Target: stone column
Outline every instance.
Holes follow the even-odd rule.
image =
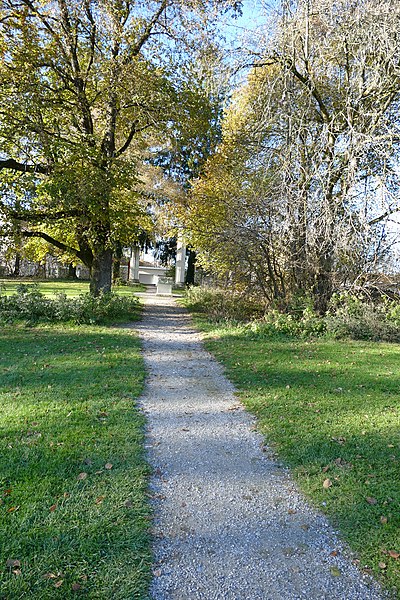
[[[131,254],[129,264],[129,281],[135,283],[139,282],[139,264],[140,250],[139,246],[136,245],[131,248]]]
[[[183,286],[185,282],[185,274],[186,252],[186,246],[182,241],[178,239],[177,245],[176,260],[175,283],[178,286]]]

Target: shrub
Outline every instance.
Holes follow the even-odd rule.
[[[21,321],[29,325],[41,322],[53,323],[58,322],[68,322],[94,324],[102,324],[114,321],[135,320],[139,313],[139,300],[133,296],[120,296],[114,293],[104,294],[94,298],[88,294],[81,295],[75,298],[69,298],[64,294],[59,294],[54,298],[47,298],[39,291],[38,286],[34,285],[22,285],[17,288],[17,293],[10,296],[0,296],[0,321],[4,323],[11,323]]]
[[[330,309],[325,318],[327,332],[334,337],[338,339],[349,338],[363,340],[381,341],[400,342],[400,304],[395,301],[389,301],[373,302],[364,300],[354,295],[348,294],[342,294],[333,296]]]
[[[240,322],[246,322],[263,314],[263,307],[255,301],[231,290],[224,290],[219,288],[191,287],[186,291],[185,304],[191,311],[204,314],[213,322],[227,321]]]
[[[224,321],[245,322],[248,330],[262,336],[286,335],[306,337],[327,335],[336,339],[358,339],[363,340],[400,342],[400,302],[393,300],[382,300],[378,302],[372,302],[353,294],[335,294],[332,298],[328,313],[323,317],[316,314],[310,303],[304,298],[286,312],[272,309],[264,313],[261,306],[237,293],[219,289],[193,287],[187,291],[185,304],[191,311],[204,314],[210,321],[217,322]]]
[[[323,318],[319,317],[311,308],[305,308],[301,313],[293,314],[283,313],[276,310],[271,310],[266,313],[262,319],[257,321],[250,325],[251,330],[260,334],[268,337],[280,334],[305,337],[318,336],[324,333],[326,329],[326,325]]]

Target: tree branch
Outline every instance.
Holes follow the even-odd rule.
[[[8,169],[24,173],[38,173],[48,175],[52,170],[50,166],[45,165],[41,164],[35,165],[29,165],[25,163],[21,163],[13,159],[5,159],[0,161],[0,170],[4,169]]]
[[[138,128],[136,127],[138,122],[139,121],[135,121],[132,126],[130,131],[125,142],[120,148],[120,149],[115,152],[115,157],[118,157],[126,151],[129,147],[133,139],[134,135],[151,127],[151,124],[149,123],[143,126]]]
[[[130,58],[137,56],[140,52],[143,46],[148,40],[152,33],[154,27],[158,21],[160,17],[167,7],[170,1],[166,0],[163,0],[159,8],[148,23],[141,37],[137,42],[131,49],[129,53],[124,62],[126,64],[132,59]]]
[[[400,212],[400,207],[398,206],[393,208],[389,209],[384,213],[368,222],[368,225],[371,226],[377,224],[393,214],[397,213],[395,212]]]
[[[30,238],[39,238],[43,239],[49,243],[62,251],[71,253],[81,260],[85,265],[90,267],[92,257],[90,257],[85,253],[78,249],[72,247],[56,239],[44,232],[36,231],[22,231],[21,234],[22,236]]]
[[[45,213],[41,212],[35,213],[28,213],[13,211],[7,211],[8,216],[13,219],[19,221],[24,221],[28,223],[38,223],[48,221],[57,221],[63,219],[77,217],[82,216],[85,212],[77,210],[73,210],[71,211],[60,211],[53,213]]]

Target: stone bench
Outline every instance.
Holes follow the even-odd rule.
[[[166,295],[171,296],[172,292],[173,278],[169,277],[158,277],[157,284],[157,292],[156,290],[157,295]]]

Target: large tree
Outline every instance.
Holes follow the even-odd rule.
[[[58,0],[51,2],[32,0],[1,0],[0,51],[2,55],[0,101],[0,169],[2,188],[2,224],[19,223],[18,232],[21,237],[39,237],[86,264],[91,269],[91,290],[94,294],[111,289],[112,249],[137,237],[149,226],[148,201],[149,195],[142,181],[149,150],[164,146],[164,139],[173,134],[176,121],[190,118],[193,91],[180,66],[189,61],[193,46],[205,45],[217,12],[239,7],[240,3],[224,0],[183,2],[179,0],[155,0],[147,2],[115,0]]]
[[[374,256],[374,239],[382,234],[382,224],[389,215],[399,209],[398,196],[400,69],[400,46],[398,34],[400,10],[394,2],[371,0],[359,2],[324,0],[300,0],[284,4],[281,15],[274,14],[274,22],[258,53],[253,51],[253,67],[247,83],[238,93],[227,113],[224,126],[224,140],[217,155],[209,161],[206,176],[197,184],[187,219],[207,263],[247,279],[248,287],[259,288],[269,300],[284,305],[294,293],[308,293],[314,297],[315,307],[323,313],[335,286],[354,278],[367,268],[368,259]]]

